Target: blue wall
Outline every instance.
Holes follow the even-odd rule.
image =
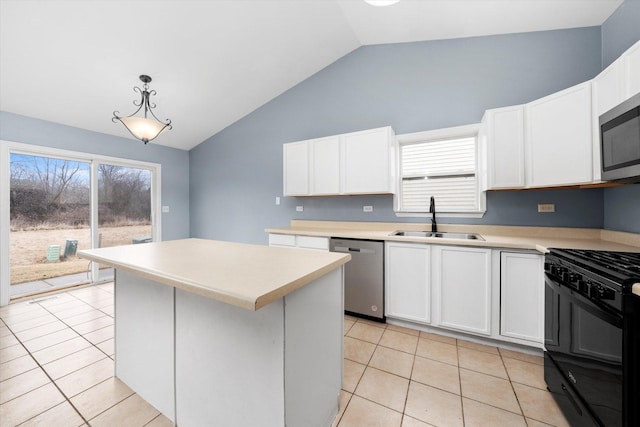
[[[0,112],[0,140],[16,142],[128,159],[158,163],[162,165],[161,177],[162,205],[170,205],[170,213],[162,214],[162,240],[170,240],[189,237],[189,201],[188,197],[189,185],[188,179],[189,175],[188,152],[151,144],[145,146],[141,142],[94,132],[5,112]]]
[[[625,51],[640,39],[640,0],[627,0],[602,24],[602,52],[603,68],[605,68]],[[609,188],[604,190],[604,228],[614,230],[640,233],[640,183],[621,187]]]
[[[485,109],[524,103],[593,78],[601,69],[601,27],[400,44],[364,46],[347,55],[217,134],[190,151],[190,194],[191,236],[266,244],[264,228],[288,225],[290,219],[377,221],[425,221],[421,219],[397,218],[392,211],[392,196],[353,196],[321,198],[284,198],[280,207],[274,204],[275,197],[282,195],[282,143],[388,125],[400,134],[480,122]],[[558,192],[534,191],[489,193],[487,214],[480,220],[445,218],[443,222],[591,227],[602,227],[602,190],[563,190]],[[538,215],[536,205],[544,202],[557,202],[557,213]],[[374,213],[362,213],[362,205],[374,205]],[[295,213],[295,205],[305,205],[305,213]]]

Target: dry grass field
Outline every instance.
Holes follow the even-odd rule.
[[[10,232],[10,264],[11,284],[15,284],[55,277],[87,271],[89,267],[89,261],[73,256],[63,258],[58,262],[47,262],[47,249],[49,245],[61,245],[61,255],[63,255],[66,239],[78,240],[78,250],[90,248],[90,228],[72,228],[68,229],[17,231]],[[131,226],[105,227],[100,229],[102,247],[131,244],[133,238],[151,236],[151,225],[135,225]]]

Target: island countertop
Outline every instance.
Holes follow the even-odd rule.
[[[350,255],[338,253],[288,248],[278,248],[229,242],[191,238],[187,239],[77,251],[79,257],[135,273],[158,282],[243,308],[251,310],[256,310],[304,286],[310,282],[341,266],[350,260]]]

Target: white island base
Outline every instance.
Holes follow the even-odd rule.
[[[122,269],[116,269],[115,290],[115,354],[116,376],[180,427],[201,426],[330,426],[337,413],[342,377],[343,291],[343,270],[341,266],[255,311],[249,310],[161,283]]]

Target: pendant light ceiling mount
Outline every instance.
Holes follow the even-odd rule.
[[[143,87],[134,87],[134,91],[140,93],[141,97],[139,101],[134,100],[133,103],[138,109],[128,116],[120,116],[118,111],[114,111],[113,122],[120,121],[132,135],[146,144],[154,139],[167,128],[172,130],[171,120],[168,119],[164,122],[160,121],[154,114],[153,109],[156,108],[156,104],[150,102],[150,97],[156,95],[156,90],[149,90],[149,83],[153,80],[150,76],[142,74],[138,77],[143,83]],[[143,115],[137,117],[136,115],[144,108]]]

